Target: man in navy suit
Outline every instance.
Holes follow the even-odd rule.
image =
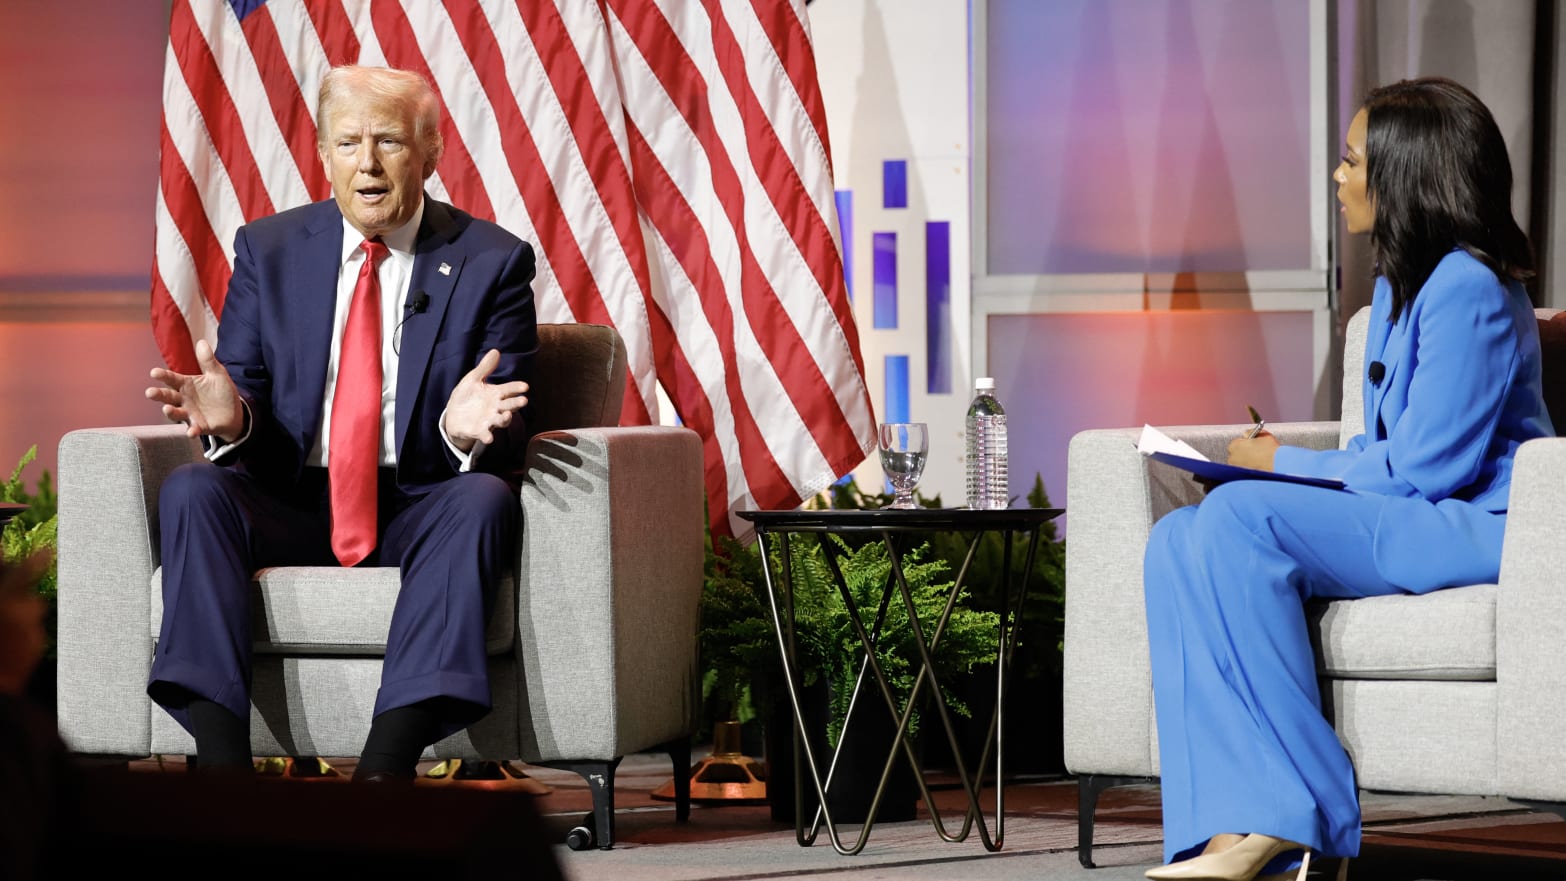
[[[440,159],[439,101],[418,74],[380,68],[342,67],[323,80],[317,116],[318,149],[335,197],[255,221],[239,230],[216,354],[203,340],[196,343],[199,375],[154,369],[147,395],[207,445],[206,461],[184,466],[164,485],[159,499],[164,616],[147,692],[194,736],[201,768],[248,768],[251,653],[250,581],[256,569],[279,565],[398,565],[403,579],[389,633],[374,717],[354,779],[411,779],[423,748],[485,715],[490,706],[483,633],[495,586],[514,553],[521,509],[514,486],[528,436],[522,411],[536,341],[532,247],[498,227],[426,196],[422,187]]]

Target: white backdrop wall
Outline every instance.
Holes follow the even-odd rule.
[[[962,425],[973,382],[969,372],[970,184],[969,12],[967,0],[813,0],[808,9],[829,129],[840,206],[848,192],[849,232],[844,243],[869,386],[879,420],[888,414],[888,359],[893,359],[892,412],[899,410],[898,367],[907,364],[906,411],[909,420],[929,423],[931,451],[920,492],[952,505],[962,503]],[[875,245],[878,238],[883,244],[895,240],[895,326],[877,327]],[[932,296],[927,245],[933,224],[939,247],[940,224],[946,224],[948,310],[933,323],[926,307]],[[888,163],[906,163],[906,207],[884,207]],[[879,488],[884,480],[874,457],[853,472],[861,487]],[[930,391],[932,358],[949,391]]]

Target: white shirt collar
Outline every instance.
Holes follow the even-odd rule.
[[[393,252],[397,252],[412,256],[425,207],[425,200],[421,198],[413,216],[403,225],[381,236],[381,240]],[[351,257],[360,251],[362,243],[366,240],[361,232],[344,217],[342,221],[344,229],[343,244],[340,265],[346,264]]]

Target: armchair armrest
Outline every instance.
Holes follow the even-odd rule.
[[[1560,494],[1566,483],[1566,437],[1531,440],[1521,447],[1515,461],[1497,597],[1496,619],[1498,708],[1497,757],[1500,794],[1515,798],[1566,802],[1566,717],[1560,709],[1566,702],[1566,584],[1561,575],[1566,569],[1566,509]]]
[[[1145,459],[1135,448],[1140,429],[1085,430],[1072,438],[1068,454],[1066,584],[1063,703],[1066,767],[1074,772],[1150,777],[1157,774],[1156,740],[1143,593],[1143,557],[1152,523],[1173,509],[1201,501],[1203,490],[1186,471]],[[1230,440],[1249,429],[1248,425],[1182,426],[1163,430],[1171,437],[1190,444],[1209,458],[1224,460]],[[1340,435],[1338,422],[1302,422],[1268,426],[1282,443],[1319,449],[1336,447]]]
[[[59,446],[58,660],[58,719],[61,733],[71,748],[80,752],[143,755],[150,751],[150,718],[145,679],[154,639],[150,629],[151,575],[159,563],[157,499],[161,483],[175,468],[199,457],[199,444],[184,436],[184,425],[165,425],[79,430],[66,434]]]
[[[695,721],[699,688],[696,648],[703,575],[704,474],[699,437],[690,429],[656,426],[552,431],[537,436],[530,442],[522,495],[524,527],[518,572],[518,658],[522,671],[522,751],[524,760],[605,759],[645,749],[688,733]],[[671,680],[685,700],[669,701]]]

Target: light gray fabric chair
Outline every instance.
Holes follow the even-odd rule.
[[[689,736],[696,722],[699,687],[696,648],[703,561],[703,464],[698,436],[684,427],[616,427],[626,380],[626,348],[612,327],[543,324],[527,414],[532,430],[520,500],[524,520],[514,577],[502,585],[488,633],[493,711],[477,724],[434,745],[426,756],[475,760],[514,760],[573,769],[590,781],[596,824],[573,831],[572,846],[613,844],[613,771],[622,756],[659,747],[673,758],[679,820],[688,816]],[[195,752],[192,739],[146,697],[145,684],[162,614],[157,501],[160,483],[170,471],[200,454],[179,425],[77,430],[62,438],[59,455],[58,717],[62,735],[75,752],[130,757]],[[255,581],[255,662],[253,680],[252,749],[256,755],[357,756],[367,734],[399,576],[396,568],[282,567],[262,570]]]
[[[1566,588],[1566,510],[1559,497],[1566,480],[1566,438],[1527,442],[1516,459],[1500,583],[1454,588],[1420,596],[1381,597],[1318,604],[1310,610],[1326,711],[1352,757],[1360,787],[1366,790],[1504,796],[1529,802],[1566,803]],[[1142,458],[1135,448],[1138,429],[1082,431],[1070,443],[1068,468],[1064,666],[1065,766],[1079,777],[1079,856],[1090,866],[1093,811],[1104,787],[1156,778],[1159,766],[1143,595],[1143,553],[1153,522],[1176,507],[1200,502],[1202,491],[1186,472]],[[1363,431],[1362,374],[1368,307],[1350,319],[1345,344],[1342,422],[1268,424],[1282,443],[1326,450]],[[1165,430],[1215,460],[1225,457],[1228,443],[1249,425],[1179,427]],[[1545,361],[1547,396],[1562,360],[1547,347]]]

